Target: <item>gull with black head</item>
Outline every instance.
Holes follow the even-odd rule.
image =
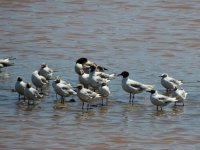
[[[120,74],[118,74],[118,76],[122,76],[123,77],[122,80],[121,85],[123,90],[129,93],[130,93],[130,97],[129,102],[131,102],[133,104],[134,95],[140,93],[144,92],[145,91],[153,89],[154,86],[153,85],[149,85],[141,83],[137,81],[130,79],[129,78],[129,73],[130,72],[124,71]]]

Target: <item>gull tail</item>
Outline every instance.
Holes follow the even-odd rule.
[[[178,101],[175,96],[174,98],[170,97],[168,100],[168,101],[173,102],[174,102]]]
[[[94,100],[98,100],[98,99],[102,98],[101,94],[97,94],[94,99]]]

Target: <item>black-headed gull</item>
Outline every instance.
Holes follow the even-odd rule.
[[[169,76],[167,76],[169,75],[165,73],[160,76],[158,77],[161,77],[161,84],[165,89],[166,87],[167,92],[169,90],[173,90],[176,86],[178,88],[181,84],[182,86],[182,82],[179,80],[173,78]]]
[[[24,97],[24,99],[25,101],[24,90],[26,87],[27,83],[24,82],[22,77],[20,75],[17,79],[16,83],[15,84],[15,91],[18,92],[19,96],[19,102],[20,100],[20,96],[23,95]]]
[[[64,97],[68,97],[72,95],[76,95],[77,93],[73,90],[71,85],[70,84],[66,84],[66,82],[65,82],[59,78],[56,78],[54,82],[53,88],[54,88],[55,93],[59,95],[60,97],[61,95],[61,103],[64,104]]]
[[[91,66],[90,69],[89,77],[88,78],[89,84],[94,90],[98,89],[101,85],[103,83],[108,83],[110,80],[103,78],[99,77],[101,76],[96,75],[96,67],[95,66]]]
[[[169,97],[158,93],[156,90],[148,90],[147,92],[151,93],[150,97],[150,101],[153,102],[151,103],[157,106],[157,111],[159,106],[160,107],[162,111],[162,107],[168,105],[169,103],[179,101],[175,99],[177,98],[175,98]]]
[[[99,88],[99,93],[102,97],[102,106],[103,104],[103,100],[105,97],[106,101],[106,105],[108,105],[108,97],[110,94],[110,90],[107,84],[106,83],[102,83],[100,87]]]
[[[84,85],[84,87],[88,88],[89,84],[89,79],[88,81],[89,76],[90,75],[86,73],[82,70],[80,70],[80,73],[78,79],[80,83]]]
[[[32,74],[31,79],[33,84],[35,85],[36,89],[40,88],[41,90],[42,93],[42,89],[48,84],[48,80],[45,80],[47,79],[43,76],[39,74],[37,70],[35,70]]]
[[[39,74],[43,76],[48,80],[50,80],[53,74],[53,70],[51,68],[50,69],[46,63],[42,63],[44,64],[41,64],[41,66],[38,72]]]
[[[100,94],[97,93],[92,91],[89,89],[83,88],[85,87],[81,84],[79,84],[75,87],[79,90],[77,90],[77,95],[82,102],[82,109],[84,109],[84,104],[86,101],[87,105],[87,110],[90,104],[91,103],[96,101],[102,98]]]
[[[24,90],[24,95],[28,100],[28,104],[30,104],[30,100],[34,101],[33,102],[34,105],[35,100],[38,100],[44,96],[40,95],[38,91],[34,88],[32,86],[30,83],[27,83],[26,88]]]
[[[120,74],[117,75],[119,76],[123,76],[121,85],[124,91],[128,92],[129,94],[130,92],[130,97],[129,102],[132,102],[133,104],[134,95],[145,91],[153,89],[154,86],[153,85],[149,85],[141,83],[131,79],[129,79],[129,73],[130,72],[124,71]],[[133,94],[132,97],[131,99],[131,94]]]
[[[186,98],[188,94],[189,93],[186,93],[184,89],[180,88],[182,89],[179,89],[175,87],[173,91],[172,92],[172,96],[176,98],[176,99],[179,101],[175,102],[175,107],[176,105],[176,103],[181,103],[181,101],[184,107],[184,101]]]

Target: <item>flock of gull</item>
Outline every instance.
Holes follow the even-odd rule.
[[[135,95],[144,92],[150,92],[150,101],[157,107],[157,111],[160,108],[162,111],[162,107],[167,105],[172,102],[176,105],[181,102],[184,107],[184,102],[186,98],[187,94],[181,86],[183,83],[179,80],[175,79],[171,77],[166,74],[161,74],[161,84],[166,90],[170,92],[170,95],[159,94],[153,85],[149,85],[133,80],[129,78],[129,72],[124,71],[119,74],[109,74],[105,73],[107,69],[91,61],[86,58],[79,58],[75,64],[75,71],[78,76],[78,82],[79,82],[76,86],[72,86],[69,82],[63,81],[59,75],[53,78],[54,70],[50,68],[47,64],[41,64],[41,67],[37,70],[33,71],[31,78],[32,83],[23,81],[23,77],[21,76],[17,77],[17,80],[15,84],[15,90],[19,95],[19,101],[23,100],[28,105],[34,105],[36,101],[40,101],[43,96],[43,89],[48,85],[52,79],[52,86],[55,92],[55,94],[60,96],[60,103],[64,105],[65,98],[76,94],[82,103],[82,109],[84,109],[84,104],[87,103],[87,110],[92,106],[90,104],[97,101],[102,101],[102,106],[105,99],[108,106],[108,98],[110,94],[110,90],[108,84],[112,80],[118,76],[122,76],[121,86],[124,91],[130,94],[129,103],[133,104]],[[6,67],[15,65],[10,61],[16,58],[10,58],[0,59],[0,69]],[[35,86],[33,88],[32,84]]]

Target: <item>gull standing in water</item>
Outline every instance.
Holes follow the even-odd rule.
[[[9,61],[13,60],[17,58],[9,57],[8,57],[6,58],[0,59],[0,69],[5,67],[13,66],[15,64]],[[0,71],[1,71],[2,70],[0,70]]]
[[[89,77],[88,78],[89,84],[94,90],[94,91],[100,87],[102,83],[108,83],[110,80],[103,78],[99,77],[101,76],[96,75],[96,67],[95,66],[91,66],[90,69]]]
[[[158,93],[156,90],[148,90],[147,92],[151,93],[150,98],[150,99],[152,103],[153,104],[157,106],[157,111],[159,106],[161,107],[161,111],[162,109],[162,107],[168,105],[169,103],[179,101],[175,99],[177,98],[175,98],[169,97]]]
[[[172,90],[176,87],[180,87],[178,86],[182,85],[182,82],[179,80],[173,78],[169,76],[167,75],[169,74],[164,73],[166,74],[162,74],[162,75],[158,77],[161,77],[161,84],[165,89],[166,87],[167,92],[168,90]]]
[[[28,106],[30,104],[30,100],[34,101],[33,102],[34,105],[35,100],[38,100],[44,96],[40,95],[38,91],[34,88],[32,86],[30,83],[27,83],[26,88],[24,90],[24,95],[28,100]]]
[[[59,78],[56,78],[54,82],[53,89],[54,87],[54,90],[56,93],[57,94],[60,96],[61,96],[61,103],[64,104],[64,97],[68,97],[72,95],[76,95],[77,93],[73,90],[71,85],[70,84],[66,84],[66,82],[65,82]]]
[[[133,102],[131,103],[133,104],[134,95],[145,91],[153,89],[154,86],[140,83],[140,82],[135,81],[131,79],[129,79],[129,72],[125,71],[122,72],[122,73],[117,76],[122,76],[122,78],[123,76],[121,85],[123,89],[123,90],[129,93],[130,93],[130,97],[129,102]],[[132,99],[131,97],[132,94]]]
[[[82,109],[84,109],[84,104],[86,101],[87,105],[87,110],[89,107],[90,103],[94,102],[100,99],[101,98],[102,98],[100,94],[97,93],[92,91],[89,89],[83,88],[85,87],[81,84],[78,84],[76,88],[78,89],[77,94],[77,95],[82,102]]]
[[[15,91],[17,91],[19,95],[19,102],[20,100],[20,96],[23,95],[24,96],[24,100],[25,102],[24,90],[26,87],[27,83],[24,82],[22,77],[19,76],[17,79],[15,86]]]
[[[102,106],[103,104],[103,99],[106,98],[106,105],[108,105],[108,97],[110,94],[110,90],[106,83],[102,83],[100,87],[99,88],[99,93],[102,97]]]
[[[186,98],[188,94],[189,93],[186,93],[184,89],[179,89],[176,87],[175,87],[172,93],[172,96],[176,98],[176,99],[179,101],[175,102],[175,107],[176,105],[176,103],[181,103],[181,101],[184,107],[184,101]]]
[[[72,88],[71,84],[63,80],[62,80],[60,76],[56,76],[55,79],[54,81],[53,79],[52,86],[55,92],[56,83],[57,85],[56,81],[59,80],[60,80],[60,83],[64,84],[70,88]],[[56,99],[57,97],[57,92],[56,94]]]
[[[41,64],[40,71],[39,69],[38,73],[43,76],[48,80],[50,80],[53,74],[53,70],[51,68],[50,69],[46,63],[42,63],[44,64]]]
[[[36,89],[40,88],[41,89],[41,93],[44,86],[45,87],[48,83],[48,82],[45,77],[39,74],[37,70],[33,72],[31,78],[33,84],[35,85]]]
[[[78,78],[80,83],[84,85],[85,88],[88,88],[89,84],[89,82],[88,77],[89,79],[89,74],[86,73],[82,70],[80,70],[79,78]]]

